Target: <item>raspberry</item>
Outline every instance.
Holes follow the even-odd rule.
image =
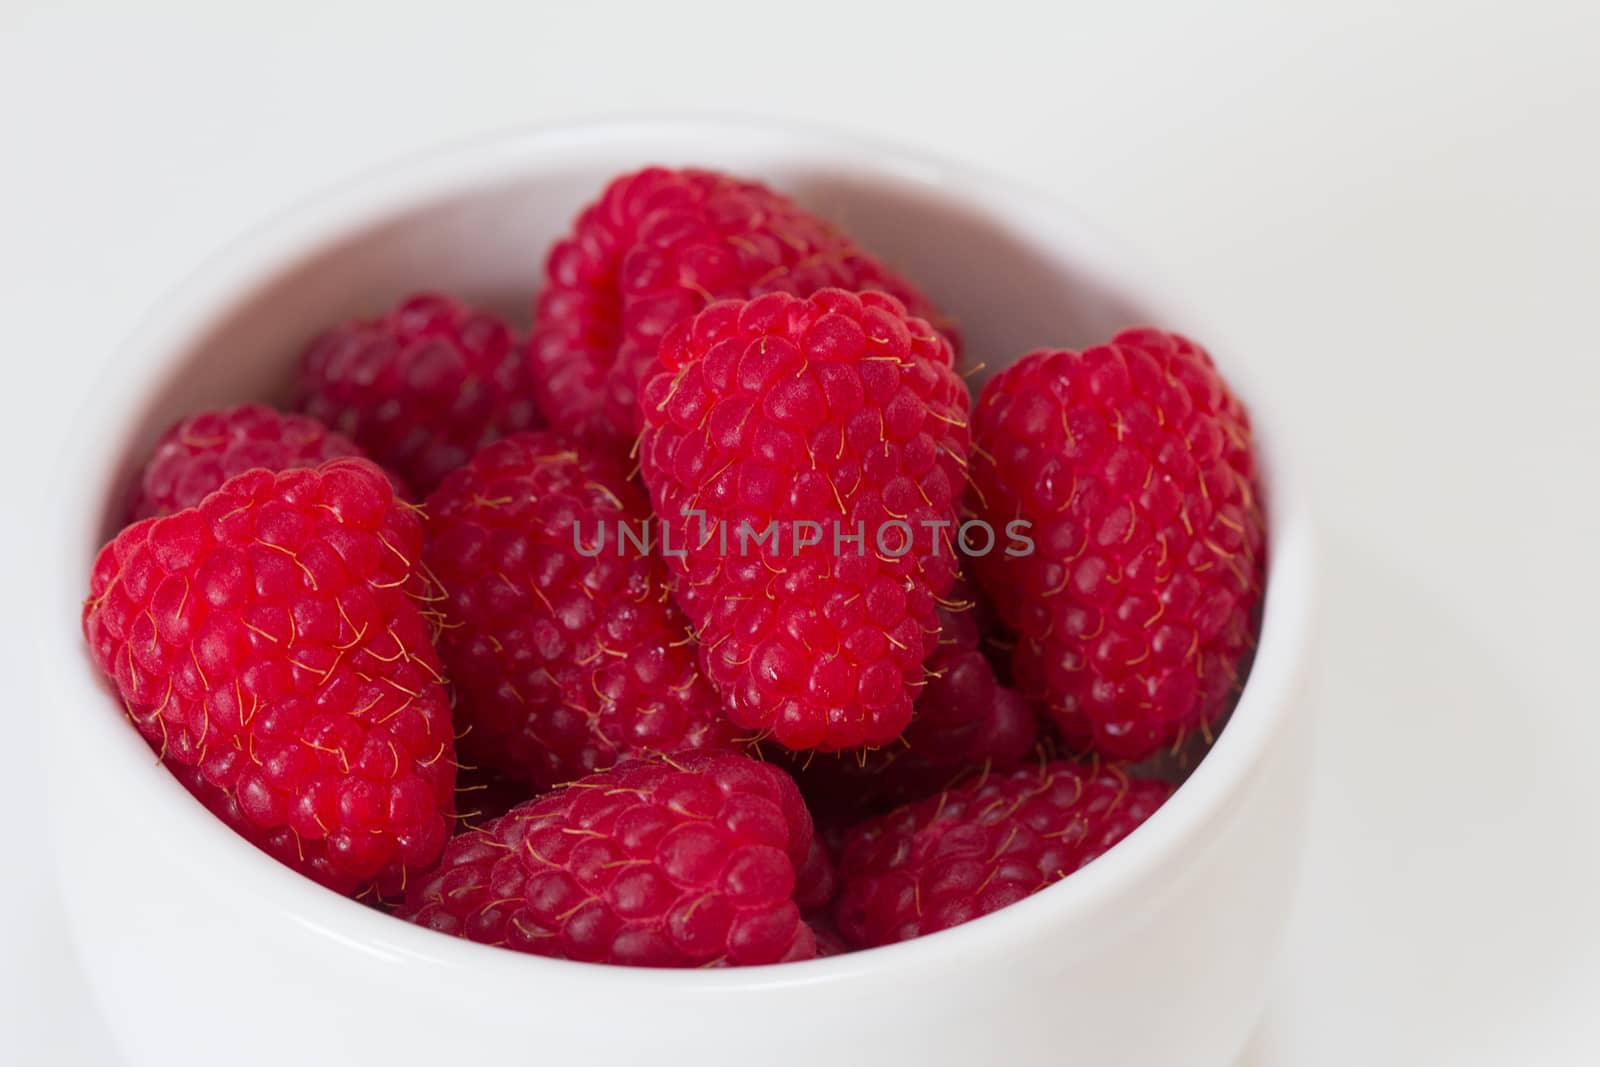
[[[430,493],[444,475],[465,463],[479,447],[499,437],[541,426],[525,354],[507,325],[497,317],[440,294],[425,293],[409,297],[381,318],[348,322],[331,328],[312,342],[303,355],[297,385],[297,407],[352,439],[374,459],[398,472],[419,495]]]
[[[1173,792],[1167,783],[1130,778],[1116,768],[1090,768],[1067,762],[1052,762],[976,780],[857,826],[846,836],[839,862],[840,896],[834,913],[839,933],[853,947],[872,947],[902,941],[958,925],[1029,896],[1084,866],[1142,824]]]
[[[814,835],[803,863],[797,871],[796,886],[793,896],[798,906],[808,913],[830,905],[836,895],[837,883],[835,867],[827,846],[820,835]]]
[[[538,298],[530,348],[541,405],[560,428],[629,445],[641,426],[637,397],[665,330],[716,300],[782,292],[805,297],[825,287],[884,290],[896,296],[917,315],[939,321],[927,299],[825,222],[760,184],[704,170],[671,170],[653,167],[615,179],[576,220],[572,234],[555,245],[548,258],[546,286]]]
[[[1013,664],[1019,689],[1046,703],[1066,742],[1120,759],[1139,759],[1195,730],[1205,733],[1230,704],[1253,643],[1253,620],[1264,582],[1264,518],[1258,501],[1249,419],[1203,349],[1179,336],[1141,328],[1084,351],[1043,351],[1030,354],[987,384],[975,413],[976,456],[972,473],[982,516],[998,529],[1017,518],[1031,523],[1036,552],[1019,558],[996,552],[977,560],[977,575],[1006,623],[1018,635]]]
[[[816,947],[816,958],[824,958],[840,955],[852,951],[838,932],[832,920],[827,914],[819,912],[807,916],[807,922],[811,929]]]
[[[236,407],[203,411],[179,420],[162,435],[142,473],[131,514],[135,520],[170,514],[196,505],[230,478],[256,467],[274,471],[318,466],[325,461],[363,455],[354,443],[309,416],[282,413],[261,404],[244,404]]]
[[[391,484],[370,461],[346,459],[276,474],[257,468],[233,478],[195,507],[130,525],[99,553],[82,624],[94,661],[112,680],[143,737],[212,810],[269,853],[340,892],[397,892],[406,876],[430,865],[444,845],[455,770],[449,709],[427,620],[412,599],[422,529],[411,508],[396,505]]]
[[[661,368],[646,384],[641,469],[672,547],[668,563],[679,579],[675,591],[702,643],[702,662],[735,725],[770,732],[785,747],[834,749],[885,744],[901,734],[909,720],[938,624],[936,602],[956,580],[952,530],[966,465],[968,396],[943,337],[889,295],[827,289],[803,300],[784,294],[717,303],[670,331],[660,349]]]
[[[963,581],[952,589],[953,601],[939,606],[939,641],[927,659],[928,681],[916,703],[914,720],[903,737],[903,751],[932,766],[956,766],[989,762],[999,770],[1015,766],[1032,750],[1037,735],[1033,710],[1014,692],[1000,685],[980,646],[979,611],[972,590]]]
[[[447,595],[441,606],[447,621],[438,643],[457,695],[457,726],[469,728],[459,741],[465,760],[493,767],[538,790],[609,766],[623,755],[736,746],[735,730],[722,718],[718,696],[699,672],[684,618],[668,596],[666,567],[639,544],[650,535],[648,508],[638,491],[608,459],[581,451],[549,431],[514,435],[488,446],[443,482],[427,501],[425,560]]]
[[[664,760],[624,762],[520,806],[477,831],[453,838],[438,869],[413,885],[400,915],[441,932],[540,955],[586,961],[665,967],[771,963],[814,956],[815,940],[791,894],[813,838],[811,821],[791,780],[769,765],[732,753],[695,753]]]
[[[913,720],[898,743],[868,751],[812,756],[795,776],[814,814],[832,819],[877,814],[947,788],[965,776],[986,769],[1002,771],[1017,767],[1034,749],[1038,729],[1034,709],[1016,692],[1001,685],[981,648],[979,610],[965,581],[953,587],[950,603],[939,605],[939,640],[925,663],[929,677],[915,704]]]

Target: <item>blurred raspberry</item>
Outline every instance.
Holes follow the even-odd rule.
[[[481,446],[500,437],[541,426],[525,352],[502,319],[438,293],[424,293],[407,298],[381,318],[355,320],[331,328],[311,343],[303,356],[297,386],[297,407],[353,440],[375,460],[397,471],[417,493],[427,495],[448,472],[464,464]]]
[[[835,913],[838,930],[848,944],[862,948],[890,944],[952,927],[1021,900],[1083,867],[1135,829],[1169,797],[1173,787],[1161,782],[1132,779],[1113,768],[1096,769],[1067,762],[1053,762],[981,778],[862,824],[846,835],[838,867],[841,890]]]
[[[804,861],[797,872],[797,880],[794,897],[798,906],[808,912],[828,907],[836,896],[837,882],[834,862],[825,843],[819,835],[815,835],[809,847]]]
[[[819,912],[807,916],[806,920],[812,931],[816,946],[816,958],[824,958],[844,954],[852,951],[839,933],[830,916],[825,913]]]
[[[540,955],[585,961],[665,967],[771,963],[813,957],[816,943],[791,894],[814,837],[810,819],[792,782],[774,767],[733,753],[695,753],[667,760],[627,761],[515,808],[503,817],[451,841],[438,868],[412,885],[402,916],[447,934]]]
[[[231,478],[255,467],[275,471],[317,466],[331,459],[363,456],[357,445],[309,416],[283,413],[261,404],[245,404],[230,408],[207,410],[188,416],[171,426],[157,442],[141,475],[132,510],[133,520],[166,515],[192,507]]]

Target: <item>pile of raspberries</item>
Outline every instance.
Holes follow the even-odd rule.
[[[953,324],[919,290],[834,227],[767,186],[706,170],[650,168],[614,179],[551,252],[528,332],[450,295],[415,294],[379,316],[333,325],[300,354],[291,412],[253,404],[190,414],[158,440],[129,501],[129,523],[95,560],[82,622],[91,655],[164,765],[209,809],[264,852],[329,888],[444,933],[547,957],[675,968],[778,963],[885,945],[963,923],[1043,889],[1094,859],[1154,813],[1221,726],[1247,671],[1264,580],[1264,526],[1248,417],[1201,347],[1179,335],[1137,327],[1084,350],[1036,350],[970,392]]]

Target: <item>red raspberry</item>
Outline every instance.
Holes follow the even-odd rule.
[[[466,760],[491,766],[539,790],[609,766],[623,755],[736,746],[736,732],[722,717],[718,696],[699,672],[686,621],[669,597],[666,566],[638,544],[654,534],[645,500],[608,459],[581,451],[551,432],[517,434],[488,446],[443,482],[427,501],[425,560],[446,593],[440,648],[457,694],[457,724],[468,728],[459,743]]]
[[[1242,663],[1253,646],[1253,619],[1264,581],[1264,518],[1259,505],[1248,417],[1202,348],[1178,336],[1141,328],[1085,351],[1042,351],[1031,354],[987,384],[976,411],[973,475],[983,517],[998,529],[1017,519],[1031,522],[1035,553],[1017,558],[998,551],[976,561],[978,578],[1018,639],[1013,660],[1019,688],[1045,702],[1069,745],[1090,747],[1116,759],[1138,759],[1194,730],[1205,731],[1226,710],[1240,683]]]
[[[347,438],[329,430],[314,417],[283,413],[261,404],[244,404],[236,407],[199,412],[178,421],[160,437],[142,474],[132,511],[134,520],[170,514],[196,505],[232,477],[254,468],[276,471],[317,466],[328,460],[362,456],[361,450]]]
[[[508,815],[451,841],[437,870],[412,886],[401,916],[444,933],[540,955],[584,961],[666,967],[770,963],[814,956],[815,942],[791,894],[814,833],[794,783],[772,766],[732,753],[696,753],[666,760],[629,760],[513,809]]]
[[[938,624],[935,599],[949,592],[956,575],[952,533],[966,465],[968,393],[951,368],[951,349],[940,335],[886,294],[828,289],[802,300],[783,294],[716,303],[667,335],[660,349],[661,368],[646,384],[641,464],[659,518],[670,533],[669,565],[680,578],[675,590],[702,643],[702,660],[731,720],[744,728],[767,730],[785,747],[835,749],[886,744],[905,730]]]
[[[927,659],[929,679],[915,706],[915,718],[903,737],[902,751],[934,766],[976,765],[987,762],[997,769],[1008,769],[1019,764],[1034,747],[1037,729],[1033,711],[1017,693],[1000,685],[982,650],[978,609],[973,592],[963,581],[952,589],[952,600],[939,606],[939,641]]]
[[[1135,829],[1167,799],[1173,788],[1163,782],[1131,779],[1115,768],[1090,768],[1067,762],[1053,762],[979,779],[859,825],[846,836],[839,862],[840,894],[834,917],[845,941],[856,947],[872,947],[902,941],[958,925],[1029,896],[1084,866]]]
[[[665,330],[716,300],[782,292],[804,297],[826,287],[884,290],[896,296],[917,315],[939,321],[927,299],[828,224],[765,186],[714,172],[653,167],[615,179],[577,219],[572,234],[554,246],[548,258],[546,286],[538,298],[530,348],[541,405],[560,428],[629,444],[641,427],[637,396]]]
[[[820,912],[815,914],[808,915],[806,920],[812,931],[816,946],[816,958],[824,958],[845,954],[852,951],[839,933],[830,916]]]
[[[836,895],[837,881],[835,866],[826,844],[819,834],[814,836],[803,863],[797,871],[796,886],[793,896],[797,904],[803,911],[812,912],[829,906]]]
[[[999,771],[1014,769],[1033,751],[1038,733],[1034,709],[1017,692],[1001,685],[981,648],[978,608],[965,581],[956,583],[950,603],[939,606],[940,634],[926,662],[928,681],[916,701],[913,720],[899,741],[875,750],[811,756],[796,778],[814,814],[831,819],[876,814],[945,789],[969,774],[987,769]]]
[[[446,473],[464,464],[481,446],[500,437],[541,425],[525,354],[509,327],[495,316],[437,293],[412,295],[381,318],[347,322],[330,329],[314,340],[303,355],[297,386],[297,407],[354,440],[375,460],[396,470],[419,494],[429,493]]]
[[[412,508],[396,505],[391,484],[370,461],[348,459],[277,474],[255,469],[231,479],[194,508],[131,525],[102,550],[94,566],[82,624],[94,661],[114,682],[134,723],[176,773],[237,830],[283,861],[344,893],[376,884],[381,893],[397,892],[407,874],[430,866],[444,844],[455,771],[449,708],[427,622],[410,595],[423,532]]]

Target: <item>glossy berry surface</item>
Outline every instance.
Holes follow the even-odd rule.
[[[1231,705],[1254,641],[1254,623],[1264,583],[1265,532],[1248,416],[1203,349],[1181,336],[1141,328],[1083,351],[1033,352],[987,383],[974,414],[975,454],[971,472],[982,516],[999,528],[1015,520],[1030,521],[1035,553],[1017,558],[998,552],[976,560],[976,575],[1017,639],[1013,662],[1018,688],[1045,703],[1069,746],[1136,760],[1210,726]]]
[[[468,465],[448,476],[426,501],[427,564],[444,592],[439,647],[455,689],[457,729],[465,762],[492,767],[538,790],[602,769],[627,755],[737,746],[736,730],[722,718],[718,696],[701,673],[684,617],[668,595],[668,572],[658,556],[640,547],[656,536],[644,498],[609,459],[580,448],[547,430],[510,436],[481,450]]]
[[[199,504],[203,498],[231,478],[257,467],[273,471],[317,466],[329,460],[363,455],[353,442],[308,416],[280,412],[261,404],[248,404],[200,412],[181,419],[166,431],[157,442],[139,480],[132,509],[133,520],[167,515]]]
[[[101,552],[94,566],[82,624],[95,663],[112,679],[130,717],[150,744],[211,809],[274,856],[340,892],[401,890],[406,878],[434,862],[444,843],[456,769],[449,709],[428,622],[415,599],[422,530],[412,508],[397,503],[385,474],[365,460],[351,459],[275,474],[258,468],[230,480],[196,507],[127,527]]]
[[[654,167],[618,177],[577,218],[572,233],[555,245],[548,258],[546,283],[538,299],[529,349],[542,405],[557,427],[619,442],[625,452],[641,428],[637,394],[666,330],[718,299],[748,298],[775,291],[804,297],[823,288],[878,289],[894,294],[917,315],[938,320],[926,298],[833,227],[766,186],[715,172]]]
[[[661,345],[659,368],[646,384],[640,462],[658,516],[669,532],[675,596],[696,628],[706,672],[722,694],[726,715],[746,730],[767,732],[784,747],[836,749],[888,744],[908,725],[938,630],[937,602],[955,582],[954,524],[966,466],[968,391],[951,368],[951,349],[938,333],[886,294],[827,289],[803,300],[783,294],[717,303],[671,331]]]
[[[1167,799],[1173,788],[1162,782],[1130,778],[1121,771],[1057,761],[981,778],[862,824],[846,834],[839,861],[840,894],[834,915],[839,933],[854,948],[876,947],[947,929],[1021,900],[1083,867],[1135,829]]]
[[[436,292],[410,296],[381,317],[345,322],[326,331],[311,343],[302,357],[296,389],[296,407],[353,440],[373,459],[400,474],[416,493],[427,495],[448,472],[464,464],[480,446],[500,437],[541,425],[524,349],[502,319]]]
[[[440,932],[539,955],[584,961],[666,967],[772,963],[813,957],[816,943],[792,896],[814,832],[793,782],[775,768],[739,754],[697,753],[665,760],[626,761],[515,808],[503,817],[452,839],[438,868],[412,886],[401,915]]]

